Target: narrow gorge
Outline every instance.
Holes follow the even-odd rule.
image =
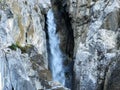
[[[120,90],[120,0],[0,0],[0,90]]]

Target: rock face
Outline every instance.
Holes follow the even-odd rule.
[[[35,87],[33,87],[32,83],[28,77],[28,75],[31,76],[30,74],[33,74],[29,72],[27,71],[32,69],[28,68],[25,67],[29,64],[30,66],[30,63],[26,55],[21,55],[20,52],[14,51],[9,50],[11,49],[4,49],[6,50],[1,50],[0,53],[1,57],[0,55],[0,63],[1,61],[0,65],[1,63],[0,67],[1,65],[0,69],[1,75],[1,80],[0,82],[2,82],[1,88],[3,88],[0,90],[22,90],[20,89],[25,90],[35,90]],[[34,74],[36,73],[32,73]]]
[[[120,1],[118,0],[67,0],[69,1],[65,4],[70,8],[68,9],[69,15],[72,19],[71,21],[72,27],[74,31],[74,37],[75,43],[74,52],[75,60],[74,58],[75,63],[74,65],[75,79],[75,83],[74,90],[119,90],[120,87],[119,82],[120,78],[118,77],[120,76],[119,71],[119,64],[118,66],[119,60],[118,56],[119,58],[120,47],[119,43],[120,29]]]
[[[53,82],[52,79],[51,73],[48,69],[48,59],[47,50],[45,29],[45,15],[50,7],[51,7],[51,4],[49,0],[10,0],[4,1],[6,0],[1,0],[0,3],[0,90],[69,90],[60,84],[56,82]]]
[[[57,82],[52,81],[50,69],[49,71],[48,66],[48,58],[47,45],[46,43],[49,38],[46,39],[46,35],[45,31],[46,27],[46,14],[48,9],[52,7],[55,15],[57,27],[57,33],[59,34],[61,51],[64,53],[65,59],[64,65],[66,65],[65,70],[66,82],[66,86],[75,90],[120,90],[120,0],[50,0],[34,0],[0,0],[0,90],[69,90]],[[74,74],[74,80],[72,78]]]
[[[38,49],[39,53],[43,55],[44,60],[46,60],[45,63],[46,67],[48,66],[47,63],[46,42],[44,29],[45,23],[44,14],[41,13],[44,11],[41,11],[45,8],[48,8],[50,5],[50,1],[48,1],[48,5],[46,7],[46,3],[42,4],[41,1],[37,0],[39,1],[29,0],[30,1],[21,0],[15,1],[17,0],[8,0],[7,2],[10,7],[12,12],[14,15],[13,20],[11,20],[12,26],[14,26],[11,33],[14,32],[13,37],[14,41],[19,44],[24,46],[26,44],[31,44],[33,45]],[[42,7],[44,8],[41,8]]]

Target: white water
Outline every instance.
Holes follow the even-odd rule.
[[[54,16],[52,11],[51,8],[48,12],[47,17],[48,31],[49,41],[51,56],[48,58],[50,58],[50,62],[51,66],[50,64],[51,68],[50,66],[52,72],[53,80],[56,81],[57,81],[63,84],[64,86],[65,82],[65,78],[64,74],[63,63],[62,65],[63,60],[61,51],[59,47],[59,42],[60,44],[58,36],[56,33],[56,25],[54,21]]]

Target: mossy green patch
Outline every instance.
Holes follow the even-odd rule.
[[[16,50],[17,49],[17,45],[13,44],[12,45],[7,48],[9,48],[13,50]]]
[[[28,45],[24,46],[25,47],[18,45],[20,44],[15,43],[17,44],[11,44],[13,45],[9,46],[10,49],[15,50],[18,48],[23,52],[21,53],[27,53],[28,49],[32,47],[32,45]]]
[[[2,17],[0,14],[0,20],[1,22],[1,17]]]

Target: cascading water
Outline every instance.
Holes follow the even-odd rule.
[[[51,63],[50,68],[52,72],[52,76],[54,81],[58,81],[64,85],[65,85],[65,79],[63,65],[63,57],[61,51],[59,47],[59,43],[60,43],[58,36],[56,33],[56,25],[54,21],[54,16],[52,10],[53,9],[50,9],[47,14],[47,18],[48,30],[49,43],[50,47],[49,45],[50,49],[50,52],[51,54],[49,58],[51,59],[49,59],[50,61],[50,65]]]

